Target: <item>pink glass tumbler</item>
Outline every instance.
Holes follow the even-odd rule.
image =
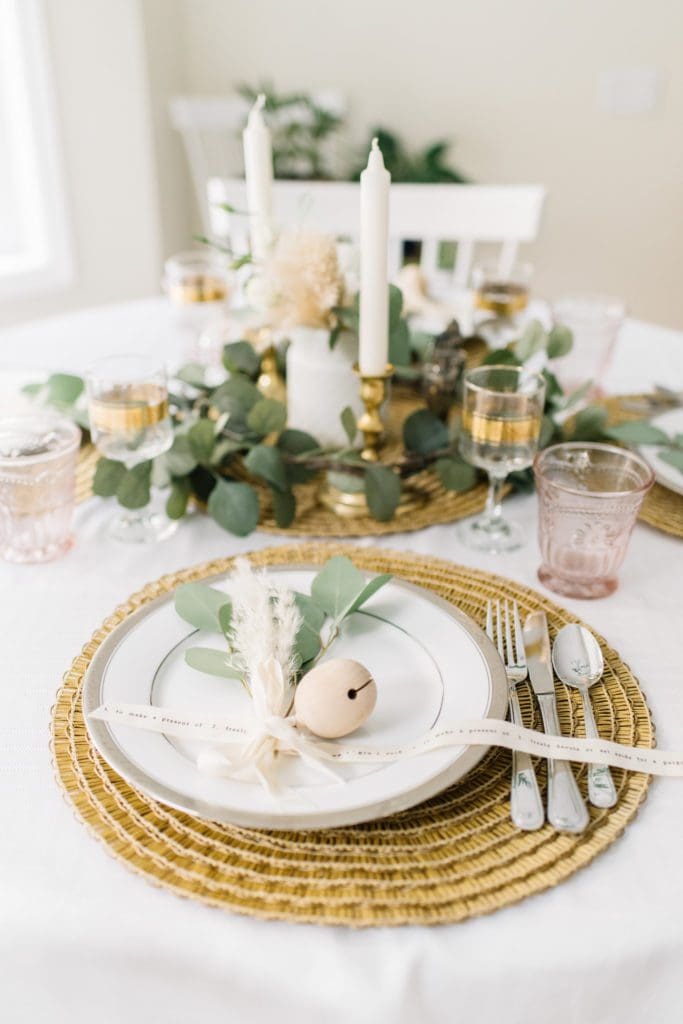
[[[650,467],[639,457],[630,451],[606,444],[574,442],[552,446],[539,453],[534,461],[534,473],[539,501],[539,539],[543,563],[537,573],[541,582],[550,589],[563,595],[580,598],[598,598],[612,593],[618,586],[617,573],[624,559],[630,537],[641,505],[654,480]]]

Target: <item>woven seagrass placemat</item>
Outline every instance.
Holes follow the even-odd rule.
[[[674,536],[683,538],[683,496],[655,483],[643,502],[639,516],[640,520],[658,529]],[[643,418],[643,414],[631,411],[622,405],[622,396],[614,396],[603,401],[609,413],[609,422],[614,423]],[[632,399],[644,396],[623,396]]]
[[[509,820],[510,753],[493,749],[464,779],[427,802],[389,818],[357,826],[314,832],[272,832],[217,825],[168,808],[130,787],[99,756],[89,742],[82,714],[81,687],[85,673],[101,641],[133,611],[184,582],[231,570],[232,559],[227,558],[166,576],[142,589],[111,615],[84,647],[65,676],[53,710],[52,749],[58,779],[81,820],[118,860],[150,881],[183,896],[242,914],[293,921],[360,926],[451,923],[502,908],[563,881],[612,843],[634,817],[649,785],[649,777],[613,769],[619,798],[613,810],[591,808],[590,828],[581,836],[557,833],[548,825],[534,834],[519,832]],[[312,543],[271,548],[251,555],[252,563],[263,566],[323,562],[333,554],[347,553],[362,570],[391,573],[432,590],[481,622],[487,597],[517,598],[523,615],[538,608],[547,611],[552,634],[573,617],[532,590],[501,577],[410,554],[332,544]],[[601,736],[644,748],[654,744],[654,730],[647,705],[636,679],[615,651],[600,639],[606,665],[603,681],[591,693]],[[565,734],[583,734],[580,696],[558,685],[560,717]],[[519,691],[526,723],[541,726],[526,684]],[[545,791],[545,766],[539,763],[539,778]],[[584,768],[577,774],[585,794]]]

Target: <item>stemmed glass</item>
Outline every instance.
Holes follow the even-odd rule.
[[[537,452],[545,397],[545,380],[541,374],[530,372],[523,367],[495,366],[480,366],[465,375],[462,426],[459,442],[460,452],[466,461],[488,472],[489,488],[485,510],[481,516],[460,525],[459,534],[464,543],[471,548],[492,553],[498,553],[515,549],[523,543],[524,535],[520,525],[504,518],[501,510],[502,492],[505,478],[511,472],[530,467]]]
[[[474,265],[472,272],[473,297],[475,309],[484,314],[477,324],[477,332],[493,347],[502,347],[518,334],[518,316],[527,308],[533,270],[529,263],[515,262],[508,270],[501,270],[496,262],[485,262]]]
[[[129,470],[166,452],[172,446],[173,434],[169,414],[168,393],[165,369],[152,358],[134,355],[123,355],[101,359],[94,364],[87,376],[91,436],[101,454],[108,459],[120,462]],[[154,541],[171,535],[177,524],[162,514],[153,512],[148,502],[144,507],[127,509],[112,521],[108,530],[116,539],[138,543]]]

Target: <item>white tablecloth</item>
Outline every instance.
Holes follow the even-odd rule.
[[[158,575],[208,559],[284,541],[260,534],[238,541],[201,516],[183,524],[173,539],[143,550],[116,544],[102,534],[113,507],[93,500],[77,511],[77,547],[62,560],[41,566],[17,567],[0,563],[0,607],[2,611],[2,712],[0,716],[0,785],[3,793],[0,847],[0,1020],[8,1022],[191,1023],[199,1021],[401,1024],[460,1021],[555,1024],[679,1024],[683,1016],[683,785],[678,781],[656,781],[637,819],[609,850],[563,885],[501,912],[456,926],[364,930],[260,922],[210,909],[151,886],[112,859],[75,818],[53,778],[48,745],[49,711],[61,676],[82,644],[120,600]],[[610,640],[640,678],[654,714],[660,746],[683,748],[683,679],[681,656],[683,543],[640,524],[635,531],[617,595],[598,602],[564,601]],[[162,299],[61,317],[0,332],[0,367],[83,369],[90,359],[113,349],[177,352],[178,338]],[[625,326],[608,384],[613,391],[643,390],[658,380],[683,389],[683,335],[631,322]],[[535,498],[515,497],[509,507],[529,528],[526,548],[497,560],[464,550],[450,525],[373,541],[388,547],[432,554],[503,573],[536,588]]]

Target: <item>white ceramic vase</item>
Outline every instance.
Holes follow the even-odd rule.
[[[342,334],[331,351],[329,345],[329,330],[320,328],[298,327],[287,331],[291,343],[287,351],[287,389],[288,427],[309,432],[324,447],[342,447],[349,443],[339,418],[344,407],[351,406],[358,418],[362,411],[359,393],[359,380],[352,367],[358,358],[358,342],[352,334]]]

